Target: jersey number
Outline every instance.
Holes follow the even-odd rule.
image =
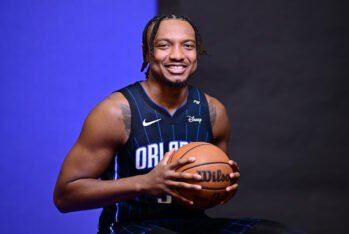
[[[165,196],[158,198],[157,197],[157,202],[161,204],[171,204],[172,202],[172,196],[168,195],[165,195]]]

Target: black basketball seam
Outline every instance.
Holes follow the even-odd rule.
[[[187,168],[181,172],[184,172],[188,170],[199,166],[211,164],[226,164],[230,166],[230,164],[225,162],[207,162],[205,163],[197,164],[188,168]]]
[[[201,185],[201,190],[224,190],[227,188],[225,187],[213,188],[202,186]],[[175,188],[176,189],[172,189],[175,191],[179,194],[181,193]]]
[[[186,154],[190,151],[198,147],[205,145],[211,145],[208,143],[203,143],[201,144],[191,148],[183,153],[178,159],[178,160],[182,158]],[[169,161],[170,162],[172,162],[173,155],[172,155]]]
[[[215,188],[203,187],[203,185],[201,189],[204,190],[226,190],[226,187],[219,188]]]

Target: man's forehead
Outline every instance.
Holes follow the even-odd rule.
[[[174,35],[181,34],[185,34],[195,40],[195,33],[194,29],[190,23],[185,20],[181,19],[165,19],[160,22],[160,24],[158,30],[156,33],[156,38],[160,36],[161,37],[165,36],[169,34]],[[149,28],[148,32],[147,33],[147,39],[149,42],[151,34],[153,30],[155,23],[153,23]]]

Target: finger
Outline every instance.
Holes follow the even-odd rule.
[[[228,192],[235,191],[238,189],[238,184],[236,183],[230,186],[226,187],[226,191]]]
[[[171,190],[168,190],[167,193],[173,197],[181,201],[190,205],[193,205],[194,203],[194,202],[186,198]]]
[[[232,172],[234,173],[230,173],[229,175],[231,179],[239,179],[240,177],[240,172]]]
[[[228,194],[226,198],[227,199],[225,199],[219,204],[224,204],[228,202],[236,193],[238,189],[238,184],[235,184],[226,188]]]
[[[184,165],[194,162],[197,159],[194,157],[189,157],[187,158],[182,158],[173,162],[170,164],[169,164],[171,169],[175,169]]]
[[[238,165],[235,161],[231,160],[228,161],[228,162],[231,166],[233,169],[233,171],[238,172],[240,172],[240,169]]]
[[[196,184],[192,184],[184,182],[176,181],[171,181],[167,183],[169,184],[168,185],[173,188],[182,188],[192,190],[200,191],[202,188],[202,186]]]
[[[237,167],[237,163],[235,161],[231,160],[230,160],[227,162],[231,165],[236,165]]]
[[[193,174],[185,172],[174,172],[171,179],[179,181],[177,180],[188,180],[201,181],[202,177],[201,175],[194,173],[196,174]]]
[[[172,157],[176,150],[174,149],[171,150],[165,154],[162,160],[161,161],[165,164],[167,164],[171,157]]]

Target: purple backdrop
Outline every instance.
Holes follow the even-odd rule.
[[[64,157],[78,136],[84,119],[92,107],[114,90],[144,77],[139,71],[142,59],[141,52],[141,34],[146,21],[156,13],[156,1],[143,0],[115,1],[38,1],[11,0],[0,2],[0,33],[1,115],[0,119],[1,161],[0,165],[1,179],[1,233],[96,233],[97,221],[100,210],[96,210],[65,214],[60,214],[53,205],[52,198],[54,184]]]

